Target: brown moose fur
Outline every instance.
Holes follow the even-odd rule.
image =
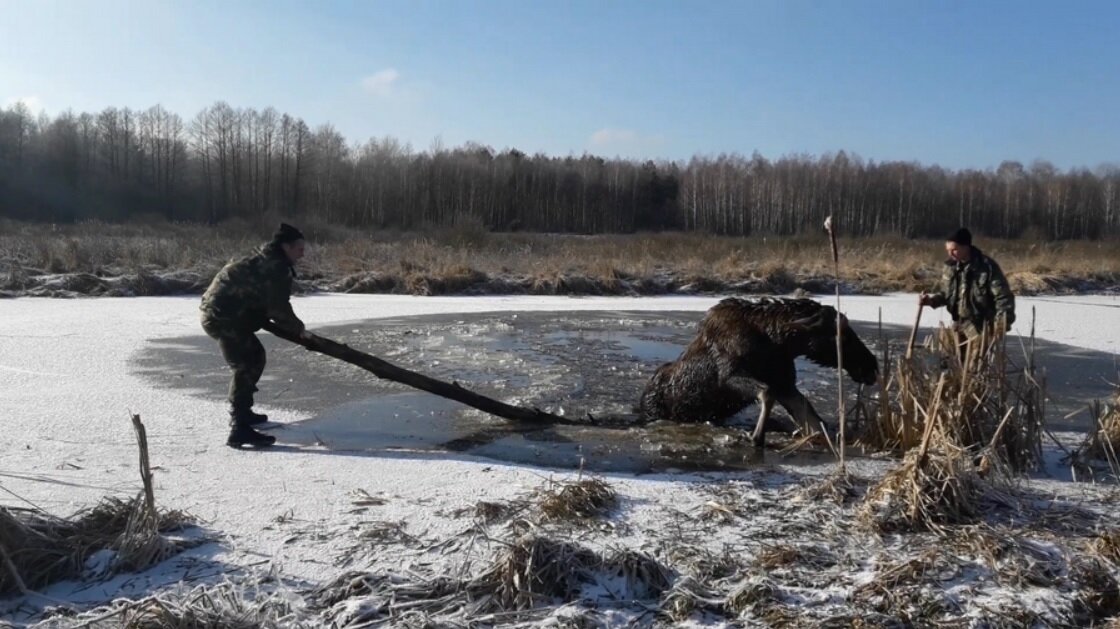
[[[822,420],[796,386],[795,358],[803,356],[822,366],[836,367],[836,309],[809,299],[766,298],[755,300],[727,298],[709,310],[700,324],[697,335],[678,360],[659,367],[642,393],[640,408],[644,419],[686,422],[722,422],[756,400],[761,404],[760,416],[753,437],[756,446],[763,443],[768,415],[775,400],[786,409],[803,430],[813,430],[823,425]],[[872,384],[877,380],[878,366],[876,358],[842,317],[842,348],[844,369],[857,383]]]

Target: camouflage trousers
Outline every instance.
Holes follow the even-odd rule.
[[[247,411],[253,406],[255,393],[266,364],[266,354],[263,346],[253,331],[234,327],[226,323],[204,318],[202,322],[203,329],[209,336],[217,341],[223,357],[233,373],[230,381],[228,399],[233,411]]]
[[[979,352],[986,354],[991,351],[994,344],[1000,341],[1003,335],[1002,329],[995,322],[982,320],[962,320],[954,323],[954,327],[957,337],[957,350],[961,360],[967,362],[969,352]]]

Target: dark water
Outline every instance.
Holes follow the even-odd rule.
[[[757,412],[752,405],[725,427],[660,423],[626,428],[556,425],[527,425],[495,418],[461,404],[379,379],[353,366],[261,334],[270,360],[257,398],[258,406],[292,408],[312,416],[274,431],[280,442],[344,453],[396,450],[461,453],[532,465],[600,470],[734,469],[758,466],[761,456],[744,440]],[[661,363],[675,359],[691,339],[701,313],[592,312],[588,313],[502,313],[382,319],[319,329],[315,332],[402,366],[514,404],[529,406],[574,418],[596,417],[634,418],[633,407],[647,379]],[[161,385],[182,388],[204,397],[224,399],[229,374],[212,340],[201,335],[156,341],[134,358],[135,368]],[[1052,418],[1109,389],[1077,374],[1104,366],[1112,357],[1043,342],[1039,362],[1051,369],[1051,397],[1056,399]],[[836,372],[799,360],[799,386],[826,419],[835,416]],[[889,327],[883,334],[894,347],[906,342],[907,330]],[[878,331],[856,325],[863,340],[878,354]],[[798,463],[828,462],[831,458],[799,454]],[[764,455],[772,461],[793,462],[770,450]],[[856,387],[849,379],[844,387],[851,396]]]

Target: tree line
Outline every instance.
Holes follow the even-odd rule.
[[[34,114],[21,102],[0,111],[0,216],[25,220],[61,222],[93,219],[120,221],[155,215],[174,221],[218,222],[275,213],[361,227],[412,229],[469,222],[497,230],[589,233],[683,230],[729,235],[788,234],[819,229],[825,215],[834,215],[846,233],[936,237],[961,224],[994,237],[1091,238],[1120,235],[1120,169],[1116,165],[1061,171],[1043,160],[1028,165],[1007,160],[994,170],[951,170],[915,162],[865,160],[842,151],[821,156],[789,155],[772,160],[755,153],[695,157],[688,161],[639,161],[590,155],[559,157],[469,143],[449,149],[437,142],[421,151],[388,136],[353,145],[328,123],[312,128],[301,119],[269,109],[235,108],[220,101],[186,120],[158,105],[142,111],[111,107],[96,113]]]

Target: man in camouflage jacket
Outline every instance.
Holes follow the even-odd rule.
[[[202,326],[205,332],[217,341],[223,356],[233,373],[229,388],[231,434],[226,443],[234,448],[249,444],[258,447],[271,445],[276,438],[256,431],[253,426],[267,422],[267,416],[252,411],[254,392],[265,367],[266,353],[255,333],[270,321],[295,334],[307,337],[305,325],[294,313],[290,301],[292,282],[295,275],[294,265],[304,256],[305,242],[299,230],[282,222],[273,239],[248,257],[228,263],[214,278],[204,295],[200,306]]]
[[[1007,332],[1015,319],[1014,296],[999,265],[973,245],[971,233],[966,228],[960,228],[946,240],[946,250],[949,257],[944,266],[939,289],[932,293],[921,293],[920,305],[937,308],[945,305],[964,341],[979,337],[985,329],[999,333]]]

